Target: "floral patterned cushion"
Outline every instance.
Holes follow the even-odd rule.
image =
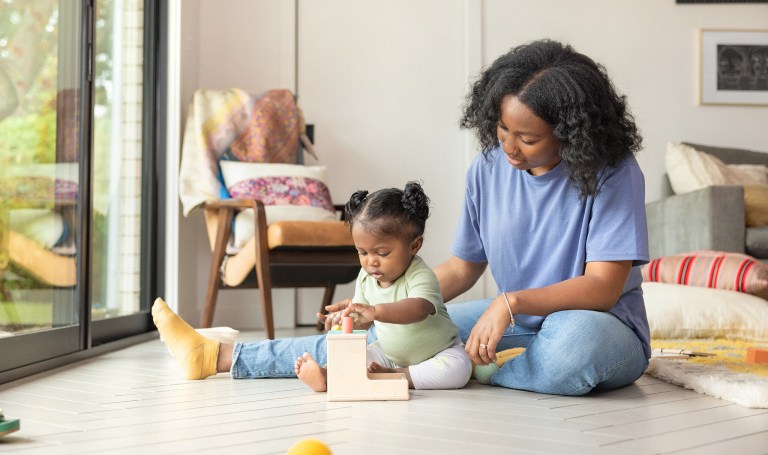
[[[333,205],[330,200],[329,190],[323,181],[309,177],[283,176],[272,176],[268,177],[250,178],[240,181],[229,187],[230,196],[237,199],[259,199],[266,205],[300,205],[318,207],[333,211]]]
[[[325,166],[313,166],[267,163],[250,163],[224,160],[220,162],[223,179],[231,197],[241,199],[258,199],[264,203],[268,224],[280,221],[331,221],[337,219],[330,193],[325,181],[326,171]],[[234,243],[235,248],[242,247],[254,234],[254,215],[252,210],[245,210],[235,216]]]
[[[15,202],[19,205],[24,205],[30,202],[48,202],[52,203],[56,200],[76,200],[78,189],[78,184],[69,180],[59,179],[60,178],[52,179],[45,177],[34,176],[30,177],[11,177],[4,180],[2,189],[0,189],[0,196],[3,200],[9,201],[13,206]]]

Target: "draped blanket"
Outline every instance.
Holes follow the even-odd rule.
[[[272,163],[295,163],[301,123],[300,115],[292,93],[287,90],[271,90],[259,95],[251,95],[239,89],[223,90],[199,90],[195,92],[188,111],[183,140],[180,174],[180,197],[184,216],[188,216],[194,209],[207,201],[221,199],[222,192],[226,192],[220,179],[219,161],[223,159],[249,162]]]

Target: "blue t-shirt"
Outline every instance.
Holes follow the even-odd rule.
[[[496,147],[487,158],[480,154],[472,163],[467,173],[465,201],[451,251],[457,257],[475,263],[487,262],[500,291],[507,292],[547,286],[584,274],[586,262],[633,260],[633,266],[621,296],[610,312],[635,332],[643,344],[646,355],[650,357],[650,335],[641,289],[642,279],[639,267],[649,261],[647,227],[644,199],[644,177],[635,158],[631,157],[614,168],[609,168],[599,176],[599,194],[579,200],[578,190],[569,181],[564,171],[562,162],[544,175],[535,176],[509,165],[500,149]],[[519,325],[536,328],[541,327],[544,317],[518,314],[514,317]]]

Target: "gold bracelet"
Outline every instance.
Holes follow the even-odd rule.
[[[510,317],[510,326],[514,328],[515,322],[514,317],[511,308],[506,292],[502,292],[502,296],[503,295],[507,305]]]

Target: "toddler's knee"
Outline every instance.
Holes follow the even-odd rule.
[[[472,374],[472,370],[473,366],[471,361],[467,356],[463,356],[465,357],[459,359],[459,363],[456,368],[457,373],[456,376],[456,381],[453,388],[461,388],[465,386],[469,381]]]
[[[424,390],[431,389],[455,389],[464,387],[468,382],[471,376],[472,366],[471,360],[465,355],[448,355],[444,354],[436,357],[427,362],[414,366],[410,366],[410,373],[415,388]]]

